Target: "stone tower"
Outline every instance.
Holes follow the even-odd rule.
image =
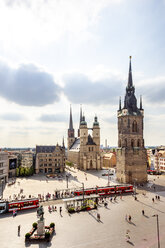
[[[86,157],[84,156],[87,152],[87,147],[86,145],[88,141],[88,133],[87,122],[85,120],[85,116],[82,116],[82,119],[80,125],[80,168],[84,168],[86,171],[87,165]]]
[[[68,137],[68,149],[70,149],[75,140],[75,138],[73,126],[72,113],[72,109],[70,105],[70,117],[69,122]]]
[[[146,150],[144,146],[143,131],[143,121],[144,111],[142,107],[142,98],[140,98],[140,108],[137,107],[137,100],[135,96],[135,88],[133,85],[132,77],[131,60],[131,55],[130,57],[129,72],[128,79],[128,83],[126,89],[126,93],[124,101],[124,108],[121,107],[121,97],[119,101],[118,120],[118,138],[117,161],[117,181],[125,183],[143,183],[147,181],[147,155]]]
[[[99,123],[97,117],[98,116],[95,116],[93,124],[93,136],[92,134],[93,138],[93,141],[96,145],[96,152],[99,152],[100,150],[100,130]]]

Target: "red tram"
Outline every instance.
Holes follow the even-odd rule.
[[[114,186],[98,187],[94,188],[90,188],[84,189],[84,194],[87,195],[93,194],[97,194],[101,196],[110,195],[126,193],[133,193],[133,185],[114,185]],[[83,190],[76,190],[75,192],[74,190],[74,195],[77,196],[83,195]]]
[[[2,202],[1,200],[0,205],[0,215],[1,213],[17,211],[28,209],[37,208],[39,207],[39,200],[36,198],[32,198],[30,199],[22,200],[18,200],[10,202]]]

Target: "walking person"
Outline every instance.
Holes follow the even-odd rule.
[[[152,198],[152,202],[154,203],[154,198]]]
[[[142,210],[142,214],[144,217],[144,210]]]
[[[100,223],[100,215],[101,214],[97,213],[97,219]]]
[[[18,236],[20,236],[20,227],[22,226],[18,225]]]
[[[61,214],[62,212],[62,207],[60,207],[60,215],[63,215]]]
[[[128,220],[129,218],[129,222],[131,222],[132,217],[131,216],[130,214]]]

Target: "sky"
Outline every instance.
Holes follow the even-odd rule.
[[[165,23],[165,0],[76,0],[0,0],[0,147],[34,147],[38,145],[51,145],[62,144],[63,135],[67,145],[67,131],[69,123],[69,109],[71,104],[72,108],[74,129],[76,135],[79,124],[79,111],[81,103],[88,126],[92,127],[94,116],[98,115],[101,131],[101,144],[105,144],[106,138],[109,146],[117,146],[118,133],[117,128],[117,115],[119,96],[121,96],[123,101],[128,78],[129,56],[132,55],[132,63],[133,83],[135,87],[135,93],[139,104],[140,94],[143,98],[144,118],[144,133],[145,145],[149,146],[156,145],[165,145],[165,134],[164,130],[165,116],[165,35],[164,31]]]

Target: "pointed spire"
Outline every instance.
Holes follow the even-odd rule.
[[[63,138],[62,146],[64,149],[65,146],[64,139],[64,135]]]
[[[121,110],[121,95],[119,98],[119,110]]]
[[[133,86],[132,77],[132,73],[131,62],[131,58],[132,58],[130,55],[130,60],[129,69],[128,82],[128,86],[127,87],[129,88]]]
[[[70,104],[70,115],[69,126],[69,130],[73,130],[73,126],[72,113],[72,109]]]
[[[140,110],[144,109],[142,107],[142,95],[140,95]]]

